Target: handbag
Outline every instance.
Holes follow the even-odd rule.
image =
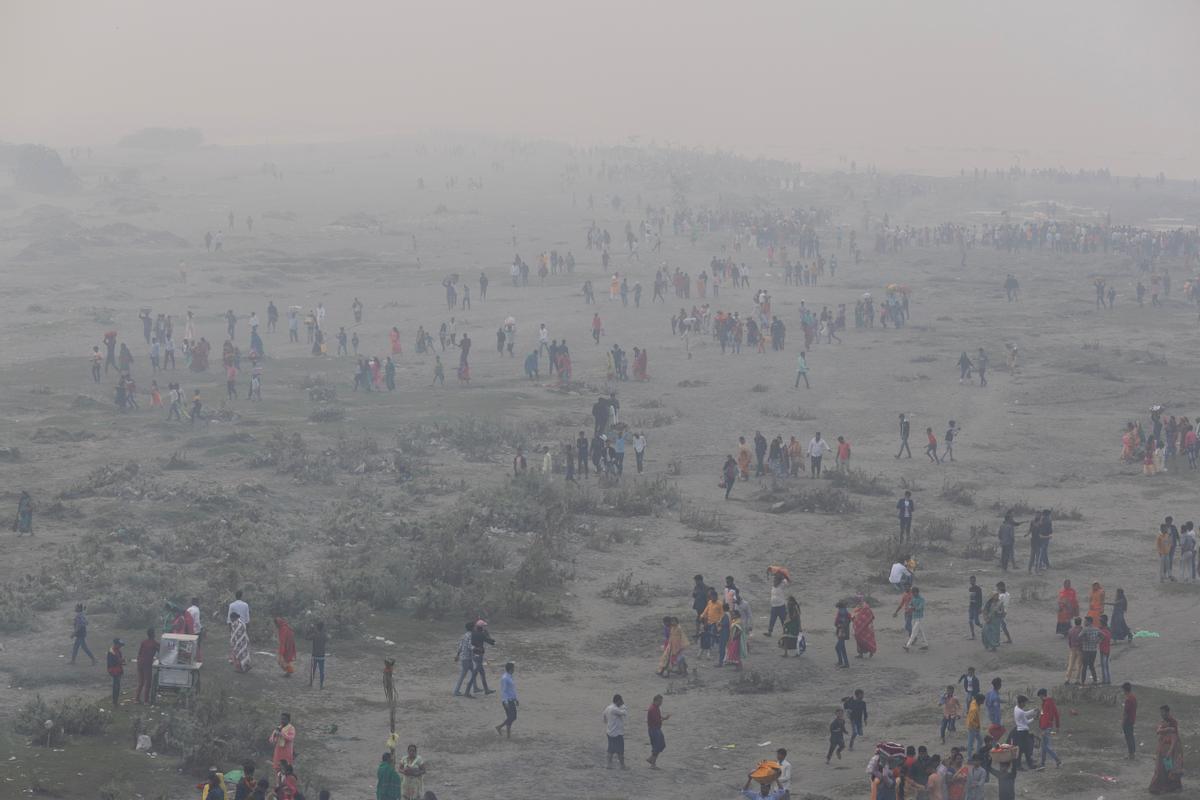
[[[796,650],[797,654],[806,652],[806,637],[804,633],[800,633],[797,637],[796,646]]]

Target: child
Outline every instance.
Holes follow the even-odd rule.
[[[152,379],[151,388],[151,408],[162,408],[162,401],[160,391],[156,381]]]
[[[932,463],[941,463],[937,455],[938,447],[938,443],[932,428],[927,427],[927,447],[925,452]]]
[[[845,747],[845,735],[846,729],[843,709],[840,708],[835,711],[835,717],[829,725],[830,737],[826,760],[826,764],[829,764],[832,756],[836,753],[839,760],[842,758],[842,753]]]

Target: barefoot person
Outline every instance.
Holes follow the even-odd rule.
[[[657,762],[660,755],[666,748],[666,741],[662,729],[663,724],[671,715],[662,711],[661,707],[663,700],[663,695],[655,695],[650,706],[647,711],[647,722],[648,732],[651,749],[651,755],[646,759],[652,769],[658,769]]]

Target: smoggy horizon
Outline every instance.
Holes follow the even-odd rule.
[[[1200,176],[1200,160],[1190,142],[1200,126],[1200,105],[1188,79],[1200,63],[1187,38],[1200,22],[1200,5],[1170,0],[1148,10],[1112,2],[1013,3],[993,8],[936,0],[915,7],[882,2],[800,4],[771,1],[744,10],[667,1],[650,7],[619,0],[597,7],[532,0],[501,6],[476,1],[400,6],[366,1],[332,17],[324,4],[268,2],[248,7],[222,0],[199,7],[170,6],[143,0],[105,0],[76,7],[18,0],[0,11],[0,87],[11,111],[0,125],[0,141],[103,146],[143,127],[196,127],[209,143],[231,145],[356,140],[444,131],[544,139],[579,145],[657,142],[791,160],[817,169],[847,164],[943,173],[1010,166],[1079,168],[1184,178]]]

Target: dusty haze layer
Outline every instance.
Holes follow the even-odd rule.
[[[1107,167],[1118,173],[1194,177],[1200,170],[1189,143],[1200,126],[1196,92],[1181,76],[1194,75],[1200,60],[1186,38],[1200,22],[1200,7],[1193,3],[1017,2],[995,6],[934,0],[916,6],[883,2],[819,3],[762,2],[742,10],[719,4],[609,2],[599,6],[531,0],[513,4],[364,2],[337,8],[314,2],[242,4],[222,0],[196,7],[137,0],[108,0],[89,4],[9,2],[0,11],[0,94],[9,113],[0,127],[0,139],[72,145],[111,141],[146,125],[199,126],[214,143],[308,142],[445,128],[550,137],[579,143],[614,142],[629,136],[801,160],[812,166],[832,166],[844,159],[886,167],[948,172],[979,166]]]

